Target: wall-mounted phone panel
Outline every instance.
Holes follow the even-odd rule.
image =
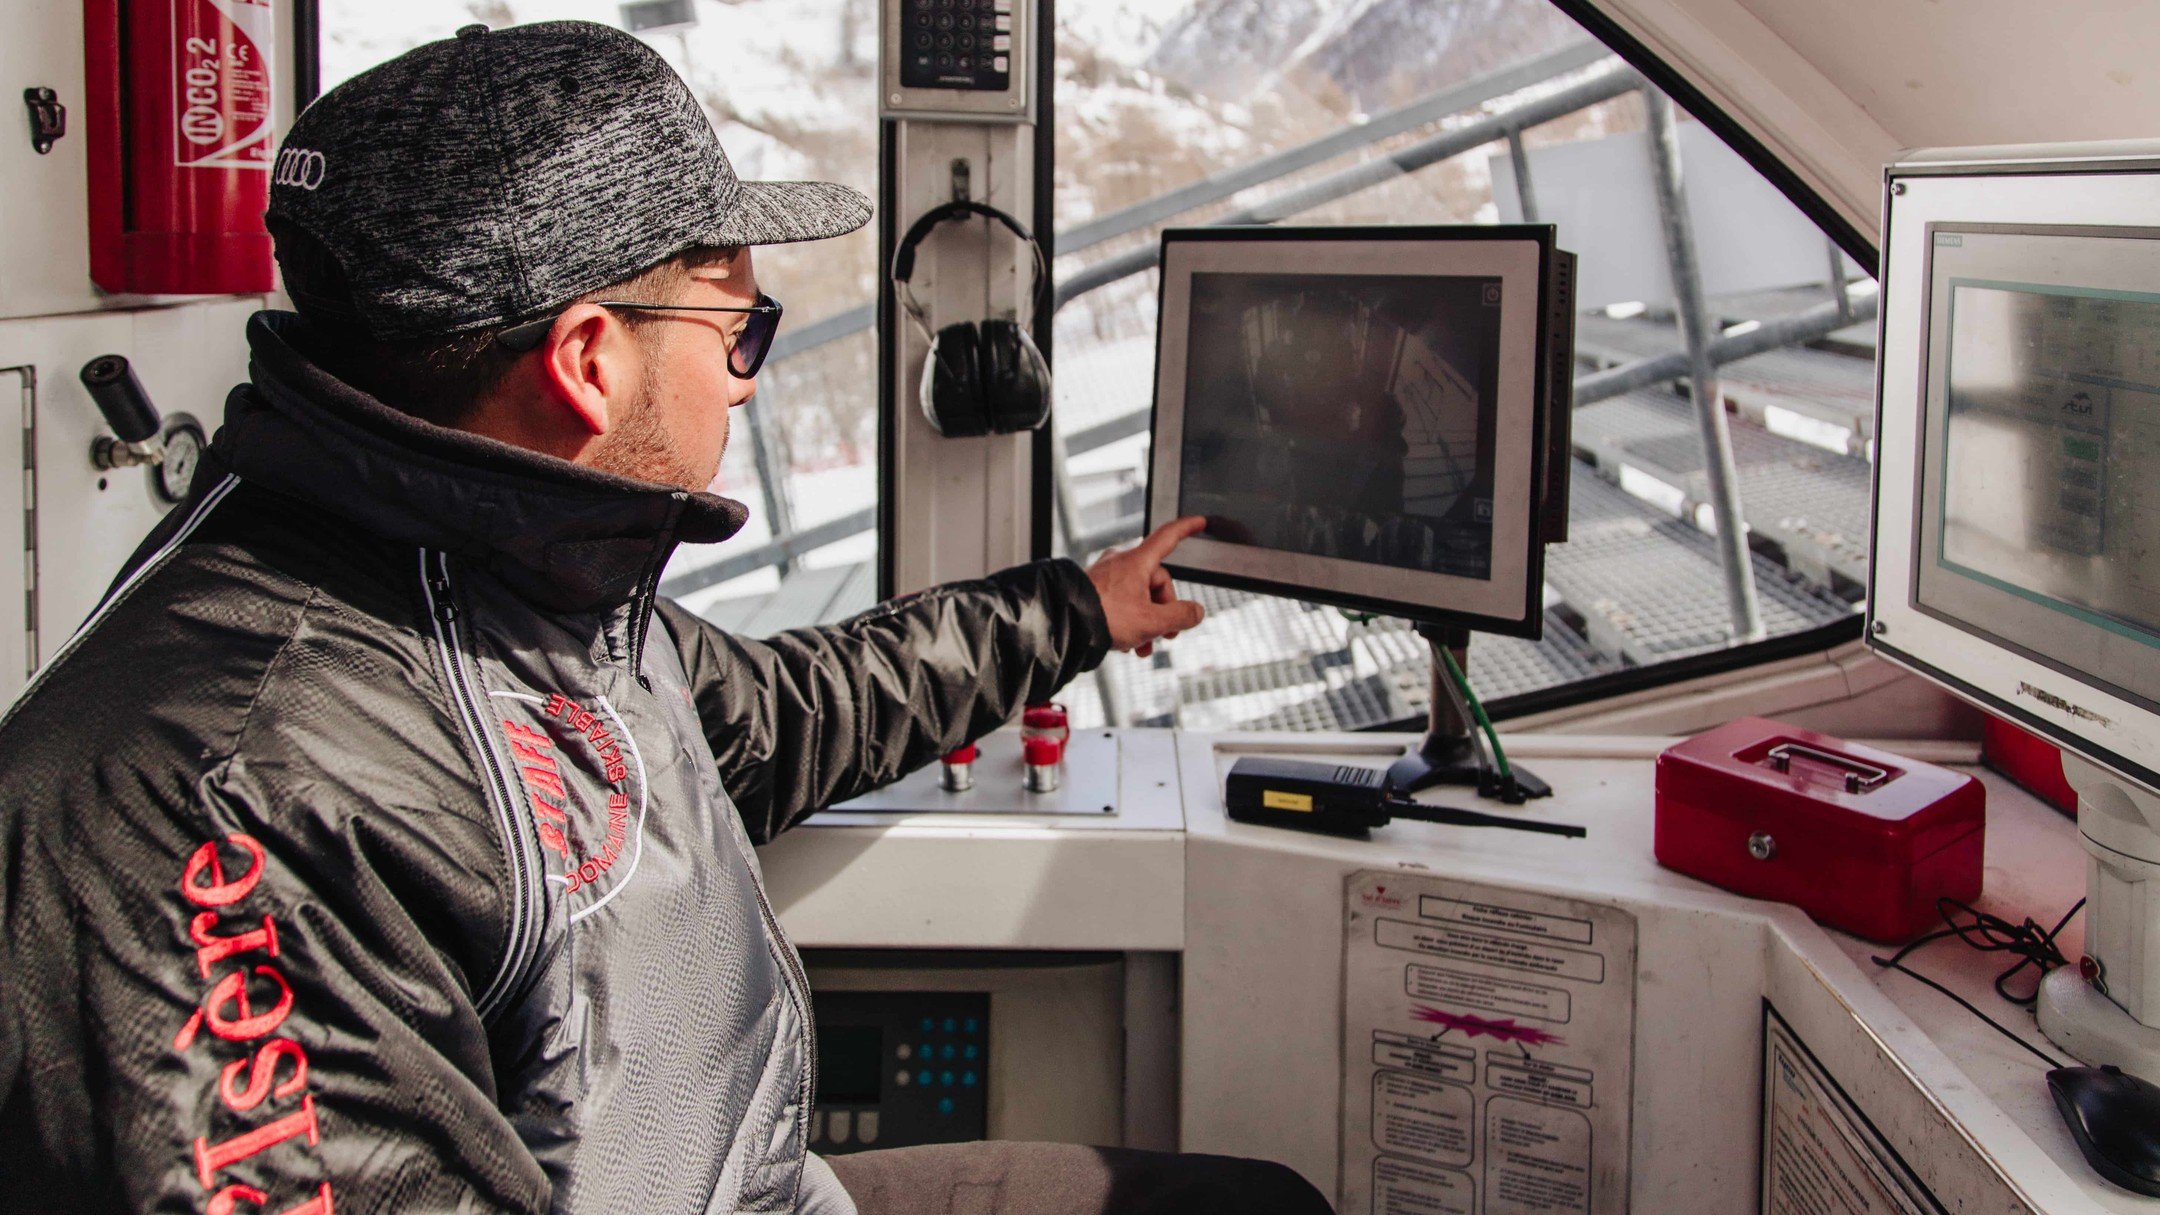
[[[883,117],[972,122],[1034,122],[1035,115],[1034,17],[1029,0],[883,0],[881,7],[881,109]]]

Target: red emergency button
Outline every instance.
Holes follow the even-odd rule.
[[[941,787],[950,792],[966,792],[974,786],[973,767],[979,755],[978,747],[972,742],[944,755],[941,762]]]

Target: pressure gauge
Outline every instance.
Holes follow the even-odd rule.
[[[193,418],[184,414],[174,414],[164,427],[162,461],[151,470],[150,484],[154,495],[162,505],[177,504],[186,496],[205,446],[204,431]]]

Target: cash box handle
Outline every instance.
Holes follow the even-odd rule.
[[[1845,792],[1857,794],[1871,791],[1887,782],[1891,775],[1889,770],[1804,744],[1788,742],[1772,748],[1765,756],[1779,773],[1789,773],[1794,757],[1804,758],[1839,769],[1843,772]]]

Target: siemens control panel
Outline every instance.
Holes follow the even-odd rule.
[[[1030,0],[886,0],[882,6],[881,55],[882,109],[886,117],[980,122],[1033,121],[1033,35]]]
[[[1013,16],[1013,0],[902,0],[903,46],[900,75],[903,87],[1003,91],[1010,83]]]
[[[991,998],[984,992],[820,992],[815,1002],[818,1057],[816,1104],[811,1126],[811,1148],[827,1154],[892,1147],[977,1140],[987,1137]]]

